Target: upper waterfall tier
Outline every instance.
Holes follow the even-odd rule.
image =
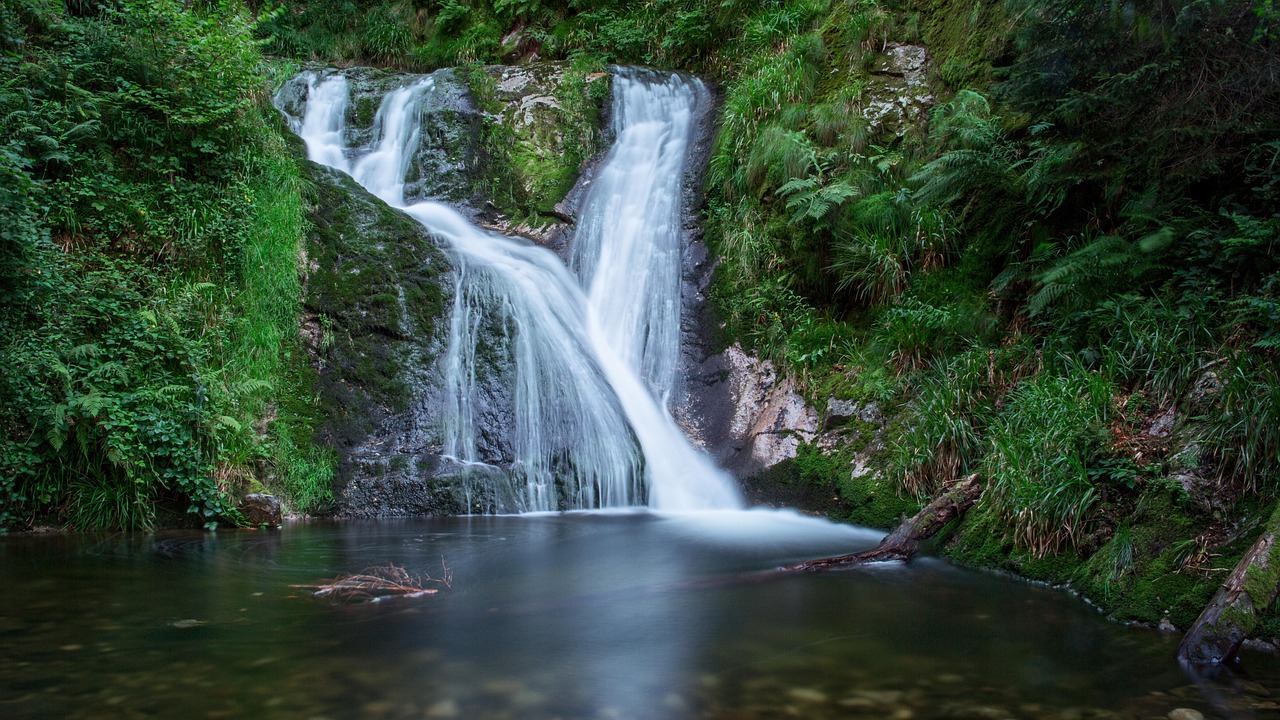
[[[739,507],[740,499],[732,480],[683,436],[666,407],[678,380],[680,304],[682,182],[697,104],[707,102],[708,93],[698,80],[672,74],[623,69],[614,76],[613,118],[616,141],[588,189],[570,258],[576,277],[557,255],[541,247],[479,229],[451,207],[406,193],[406,179],[416,171],[415,156],[430,150],[431,108],[455,90],[447,71],[413,78],[384,94],[368,134],[346,128],[351,90],[342,73],[305,73],[293,82],[305,84],[305,103],[290,124],[306,142],[309,159],[342,171],[390,205],[402,210],[449,243],[455,255],[456,282],[448,348],[441,361],[446,387],[441,417],[444,453],[489,509],[501,512],[647,505],[668,511]],[[496,454],[489,439],[497,433],[509,439]]]

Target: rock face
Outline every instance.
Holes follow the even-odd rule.
[[[563,201],[577,182],[584,167],[606,144],[610,76],[606,73],[587,73],[562,62],[545,62],[517,66],[490,66],[471,71],[469,82],[475,102],[485,117],[485,131],[478,136],[481,154],[486,160],[491,186],[498,188],[476,207],[486,209],[478,219],[483,225],[508,234],[520,235],[559,252],[564,250],[567,232],[572,229],[571,210]]]
[[[749,356],[735,344],[724,353],[730,368],[729,381],[736,399],[729,430],[732,436],[742,440],[745,457],[737,458],[733,464],[742,471],[766,469],[784,460],[794,458],[801,443],[812,441],[819,430],[820,419],[817,413],[806,405],[790,378],[781,378],[771,362]]]
[[[387,515],[455,512],[459,506],[457,489],[429,481],[439,449],[437,425],[441,391],[434,368],[447,338],[447,312],[454,288],[449,260],[437,243],[419,224],[371,196],[346,175],[308,162],[308,171],[315,183],[316,201],[311,210],[312,231],[307,241],[307,261],[302,334],[319,374],[319,398],[325,423],[316,439],[338,451],[340,484],[335,493],[339,511],[351,515]]]
[[[685,430],[710,452],[723,465],[739,477],[753,475],[796,457],[800,444],[814,441],[823,429],[824,421],[817,411],[808,406],[790,378],[783,377],[771,362],[752,356],[735,343],[724,351],[704,359],[690,376],[690,405],[682,418]]]
[[[901,137],[912,129],[924,127],[927,111],[933,105],[934,97],[927,80],[929,65],[928,51],[923,46],[903,43],[889,43],[878,60],[865,92],[868,99],[864,104],[863,114],[872,126]]]

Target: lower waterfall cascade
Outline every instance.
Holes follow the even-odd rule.
[[[346,173],[372,194],[415,219],[447,243],[454,254],[456,281],[447,348],[440,362],[445,388],[442,412],[443,457],[472,482],[488,483],[496,512],[528,512],[646,505],[664,511],[735,509],[743,505],[733,479],[685,437],[667,408],[679,385],[683,182],[698,104],[709,102],[709,93],[697,78],[648,70],[616,68],[613,73],[612,128],[615,139],[588,186],[567,263],[547,248],[479,228],[447,204],[406,195],[406,177],[425,132],[423,116],[450,70],[416,77],[382,97],[367,145],[347,145],[345,122],[351,91],[341,72],[306,72],[295,81],[306,83],[306,102],[300,118],[290,118],[290,125],[306,143],[308,159]],[[495,351],[502,355],[512,403],[511,454],[499,468],[481,455],[478,444],[483,428],[472,401]]]

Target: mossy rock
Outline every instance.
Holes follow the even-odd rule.
[[[466,76],[474,102],[487,115],[480,156],[490,183],[490,200],[505,215],[530,221],[554,215],[559,204],[575,184],[585,164],[604,148],[606,139],[601,122],[609,96],[610,76],[564,62],[547,62],[513,67],[495,66],[473,69]]]
[[[348,176],[309,162],[304,165],[312,182],[310,196],[311,233],[307,237],[303,334],[317,368],[318,414],[324,419],[317,440],[337,450],[340,461],[336,496],[342,509],[378,508],[364,497],[377,490],[360,484],[402,482],[416,492],[423,489],[439,444],[438,418],[432,419],[430,408],[438,408],[440,391],[436,362],[446,343],[446,314],[454,288],[449,258],[421,225],[367,193]],[[416,499],[409,503],[415,513],[448,511],[457,505],[450,492],[435,500]],[[401,514],[405,507],[392,505],[385,514]]]

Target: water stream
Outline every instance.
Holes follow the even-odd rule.
[[[307,103],[296,129],[307,145],[309,159],[348,173],[370,192],[414,218],[449,243],[455,255],[457,282],[445,363],[444,455],[474,475],[500,484],[495,511],[531,511],[647,505],[655,509],[677,511],[739,508],[741,503],[733,480],[685,438],[667,408],[676,388],[679,351],[682,177],[691,138],[694,108],[709,97],[700,81],[674,74],[622,69],[614,72],[614,143],[588,193],[571,256],[572,272],[555,253],[525,241],[482,230],[446,204],[406,196],[405,179],[423,133],[421,119],[441,78],[426,75],[386,94],[375,116],[371,141],[365,146],[347,146],[344,125],[350,90],[341,73],[307,74]],[[480,383],[496,372],[506,373],[513,399],[513,457],[505,470],[486,466],[477,446],[484,428],[473,406]],[[483,355],[496,353],[507,358],[509,370],[496,368]]]

